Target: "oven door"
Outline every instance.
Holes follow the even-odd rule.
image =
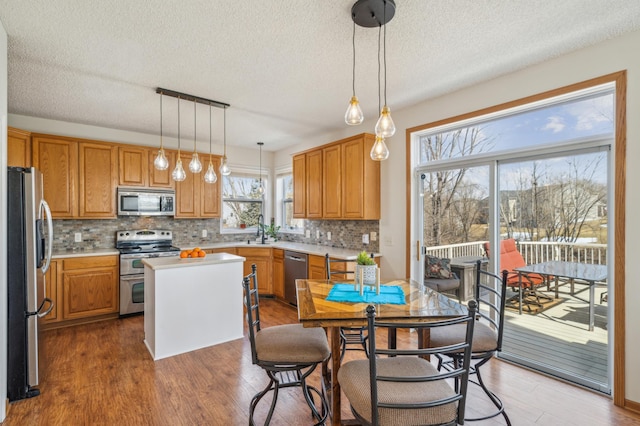
[[[120,316],[144,312],[144,274],[136,274],[138,275],[120,276]]]
[[[153,257],[148,254],[138,253],[140,254],[126,254],[120,256],[120,275],[122,276],[126,275],[143,274],[144,272],[144,265],[141,261],[145,258]]]

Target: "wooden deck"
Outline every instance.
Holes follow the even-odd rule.
[[[605,287],[597,287],[595,293],[595,324],[594,331],[588,331],[588,286],[576,284],[576,297],[569,295],[569,286],[560,287],[560,295],[564,302],[535,315],[525,313],[521,314],[507,310],[502,357],[503,358],[610,395],[610,384],[608,376],[608,360],[609,356],[608,337],[607,302],[600,304],[600,294],[605,291]],[[553,295],[552,291],[543,293]]]

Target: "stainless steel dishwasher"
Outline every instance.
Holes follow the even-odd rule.
[[[296,279],[307,279],[307,261],[308,259],[306,254],[284,250],[284,292],[285,300],[290,303],[297,306],[297,302],[295,282]]]

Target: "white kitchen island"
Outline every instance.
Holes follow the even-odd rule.
[[[160,359],[203,348],[243,337],[243,291],[242,286],[244,258],[226,253],[208,254],[205,258],[187,259],[176,257],[165,257],[144,259],[144,342],[155,361]]]

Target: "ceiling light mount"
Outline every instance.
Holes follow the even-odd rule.
[[[352,6],[351,13],[353,21],[359,26],[371,28],[386,25],[395,16],[395,2],[392,0],[359,0]]]

